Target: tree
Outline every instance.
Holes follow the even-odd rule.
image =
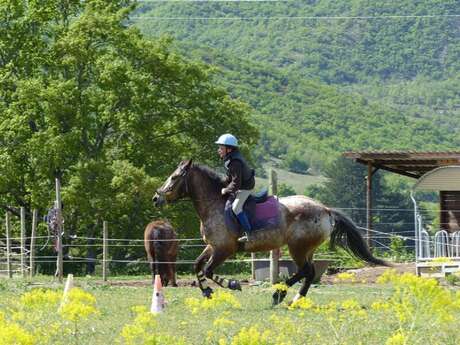
[[[367,171],[360,165],[347,158],[339,157],[330,164],[325,167],[323,174],[329,179],[320,186],[308,186],[304,194],[311,197],[316,198],[327,205],[338,208],[343,208],[352,217],[354,221],[365,225],[366,217],[366,213],[364,210],[366,206],[366,181]]]
[[[367,170],[364,166],[344,157],[340,157],[325,168],[324,175],[329,179],[320,186],[316,185],[307,187],[305,194],[310,197],[318,199],[327,205],[336,208],[341,208],[360,226],[365,227],[367,222],[366,213],[366,201],[367,197],[366,188]],[[406,233],[412,230],[413,216],[411,203],[408,190],[408,182],[405,180],[385,179],[386,175],[381,171],[377,171],[372,178],[373,222],[373,229],[379,231],[387,233]],[[379,239],[379,242],[389,242],[384,239]]]
[[[295,195],[297,194],[294,188],[288,184],[280,183],[278,186],[278,197],[283,197]]]
[[[230,98],[224,90],[215,86],[212,80],[213,69],[200,63],[186,60],[170,50],[170,43],[167,39],[146,40],[138,30],[126,24],[133,7],[128,1],[56,1],[44,4],[25,1],[2,1],[0,10],[7,35],[1,35],[0,96],[0,152],[2,175],[0,179],[0,201],[3,206],[12,205],[43,208],[49,205],[54,195],[54,178],[60,178],[66,210],[66,228],[93,238],[102,220],[110,221],[112,236],[141,238],[140,234],[150,217],[174,216],[173,212],[153,212],[150,206],[150,198],[162,179],[185,157],[212,163],[215,156],[214,140],[219,134],[230,131],[238,135],[248,147],[257,139],[257,132],[247,121],[249,108],[241,102]],[[181,219],[182,224],[190,224],[189,212]],[[34,45],[25,44],[17,37],[27,37]],[[13,14],[8,13],[14,7]]]

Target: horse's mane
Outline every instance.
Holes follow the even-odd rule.
[[[220,189],[225,187],[225,181],[220,175],[210,168],[208,166],[199,164],[192,164],[192,169],[196,170],[208,177],[212,184],[214,186],[220,190]]]

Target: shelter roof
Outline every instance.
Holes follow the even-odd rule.
[[[460,191],[460,166],[443,166],[435,169],[423,175],[416,183],[413,187],[413,190],[450,191]]]
[[[366,165],[370,164],[376,168],[385,170],[402,175],[415,178],[419,178],[428,172],[438,167],[454,165],[460,165],[460,151],[431,152],[409,151],[348,151],[343,154],[345,157],[353,159],[357,162]]]

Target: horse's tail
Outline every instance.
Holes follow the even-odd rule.
[[[155,251],[153,237],[154,227],[152,223],[148,224],[144,232],[144,245],[147,256],[152,274],[159,271],[154,268],[155,257]]]
[[[162,266],[159,262],[163,260],[164,253],[165,249],[162,240],[164,240],[165,230],[169,224],[163,221],[155,221],[148,224],[145,230],[144,235],[144,243],[147,254],[152,272],[153,273],[162,275],[160,270]]]
[[[330,248],[333,249],[338,245],[350,252],[356,257],[369,263],[377,265],[390,266],[392,265],[383,260],[377,258],[373,256],[369,248],[360,233],[357,227],[349,217],[337,210],[331,209],[332,216],[334,217],[335,222],[333,230],[330,237]]]

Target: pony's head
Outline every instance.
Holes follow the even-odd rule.
[[[185,196],[187,192],[187,188],[186,183],[187,175],[192,165],[192,159],[188,160],[182,161],[171,175],[167,179],[164,183],[156,192],[152,199],[155,206],[161,206],[169,202],[173,202]]]

